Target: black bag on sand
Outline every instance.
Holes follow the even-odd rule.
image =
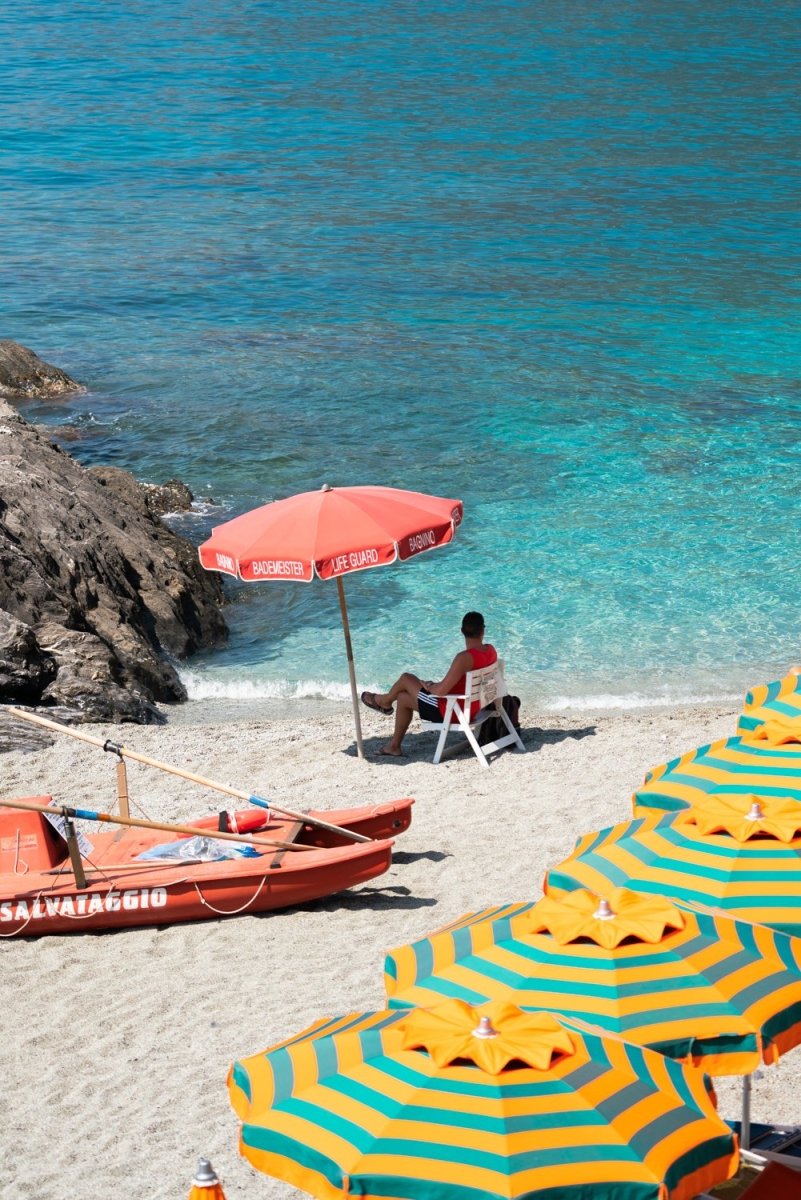
[[[505,735],[507,730],[500,717],[493,716],[486,719],[480,727],[477,738],[479,745],[486,745]],[[507,695],[502,698],[503,707],[516,731],[520,730],[519,718],[520,700],[517,696]]]

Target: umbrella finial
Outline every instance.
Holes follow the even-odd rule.
[[[489,1017],[485,1015],[480,1017],[479,1026],[472,1031],[474,1037],[484,1039],[493,1038],[498,1036],[498,1032],[493,1026]]]
[[[320,490],[323,492],[329,492],[333,490],[332,485],[326,483],[322,485]]]
[[[762,806],[758,800],[753,800],[750,809],[746,815],[746,819],[752,821],[759,821],[764,819],[764,814]]]
[[[200,1156],[188,1200],[225,1200],[222,1186],[209,1160]]]
[[[599,897],[599,905],[593,915],[597,920],[613,920],[616,915],[609,902],[606,898]]]

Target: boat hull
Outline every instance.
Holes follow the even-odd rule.
[[[21,813],[0,807],[0,864],[6,868],[13,854],[15,870],[0,870],[0,938],[14,936],[32,937],[204,920],[273,910],[306,903],[352,888],[386,872],[391,864],[392,832],[402,832],[410,824],[412,799],[358,809],[308,814],[377,839],[358,843],[300,821],[263,814],[268,824],[253,834],[306,847],[297,850],[274,847],[255,857],[208,862],[137,861],[137,855],[151,846],[181,838],[148,830],[121,828],[112,834],[89,835],[94,847],[86,860],[87,886],[78,890],[67,858],[40,870],[24,870],[26,854],[33,859],[31,817],[46,825],[40,813]],[[190,822],[213,833],[220,825],[217,814]],[[242,825],[254,822],[254,809],[232,815]],[[41,835],[52,846],[54,837],[48,826]],[[29,819],[21,837],[22,818]]]

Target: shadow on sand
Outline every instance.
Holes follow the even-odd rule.
[[[580,739],[597,734],[597,728],[594,724],[580,727],[557,729],[551,728],[547,729],[532,727],[520,730],[521,737],[527,749],[539,750],[546,745],[553,745],[569,738]]]
[[[415,852],[393,851],[392,859],[393,865],[400,864],[409,864],[424,859],[434,862],[440,862],[446,858],[453,856],[445,852],[430,850],[431,851]]]
[[[435,906],[438,902],[436,898],[414,896],[408,887],[397,885],[387,885],[383,887],[362,886],[357,890],[342,893],[288,909],[279,910],[282,912],[301,911],[311,912],[330,911],[358,911],[364,909],[376,911],[399,910],[407,910]],[[278,915],[265,913],[260,915]]]
[[[401,765],[406,763],[432,761],[437,741],[437,733],[416,733],[412,729],[404,741],[404,754],[400,757],[381,755],[381,748],[387,744],[388,737],[368,737],[363,739],[366,758],[371,762]],[[556,744],[568,738],[579,739],[595,735],[598,729],[594,724],[569,728],[554,728],[522,727],[519,731],[526,750],[539,751],[543,746]],[[469,744],[460,732],[454,732],[449,738],[446,750],[449,759],[462,756],[470,752]],[[355,741],[341,751],[352,758],[357,756]],[[492,762],[500,755],[520,753],[511,746],[493,756]]]

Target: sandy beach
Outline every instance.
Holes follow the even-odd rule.
[[[227,1102],[226,1073],[232,1060],[265,1048],[322,1016],[383,1007],[383,961],[388,949],[425,935],[468,910],[539,897],[544,870],[570,852],[577,835],[629,817],[631,796],[647,769],[699,744],[733,733],[737,712],[715,707],[646,710],[627,713],[521,714],[527,753],[505,752],[484,772],[470,755],[432,766],[433,734],[410,733],[405,760],[355,758],[352,715],[347,707],[294,721],[227,714],[190,704],[170,713],[167,727],[80,727],[84,732],[121,741],[126,748],[298,809],[342,807],[412,795],[416,801],[411,829],[398,840],[391,872],[356,890],[294,910],[172,927],[32,940],[8,939],[0,944],[1,1049],[0,1196],[9,1200],[145,1200],[179,1200],[187,1195],[198,1155],[211,1158],[229,1198],[295,1197],[291,1189],[256,1172],[238,1155],[236,1120]],[[49,793],[63,802],[110,807],[114,792],[114,760],[102,751],[65,735],[51,740],[26,731],[25,748],[0,755],[0,794],[8,798]],[[153,819],[181,819],[227,806],[224,797],[140,764],[128,763],[131,801]],[[754,1082],[753,1119],[801,1123],[800,1049]],[[727,1118],[739,1115],[740,1080],[717,1080],[720,1109]],[[388,735],[388,719],[364,713],[365,746],[372,756]]]

